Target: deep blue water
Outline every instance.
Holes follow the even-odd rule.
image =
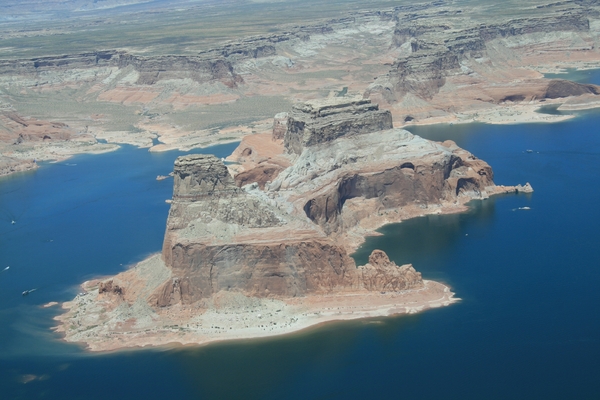
[[[100,156],[79,156],[62,163],[45,165],[37,171],[0,181],[0,270],[9,264],[10,270],[0,272],[0,399],[162,399],[166,398],[223,399],[352,399],[375,398],[412,399],[600,399],[600,175],[600,113],[584,111],[579,118],[558,124],[436,126],[411,130],[434,139],[452,139],[494,167],[496,184],[531,183],[536,191],[530,195],[504,195],[473,203],[469,213],[418,218],[382,228],[383,236],[370,238],[354,257],[362,261],[374,247],[384,249],[398,264],[410,262],[427,278],[447,282],[462,300],[458,304],[412,316],[332,324],[292,336],[172,350],[148,350],[89,356],[76,346],[62,343],[49,329],[58,309],[40,309],[42,303],[72,299],[80,282],[94,276],[114,273],[160,249],[169,205],[163,201],[171,196],[172,180],[155,181],[156,175],[170,172],[176,153],[153,154],[131,148]],[[219,156],[230,153],[235,144],[208,149]],[[26,374],[34,374],[38,379],[22,384]],[[39,288],[24,298],[22,290]]]

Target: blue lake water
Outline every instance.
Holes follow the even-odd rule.
[[[0,180],[0,269],[11,266],[0,274],[0,399],[192,399],[353,399],[376,398],[411,399],[600,399],[600,156],[600,112],[581,112],[578,118],[561,123],[494,126],[472,124],[411,128],[414,132],[436,140],[452,139],[493,166],[496,184],[531,183],[536,191],[530,195],[504,195],[473,203],[469,213],[423,217],[382,228],[383,236],[371,237],[354,257],[363,262],[374,247],[385,250],[398,264],[410,262],[427,278],[449,283],[462,301],[451,306],[411,316],[331,324],[291,336],[167,350],[149,350],[90,355],[74,345],[64,344],[49,329],[58,310],[39,308],[45,302],[71,300],[79,283],[94,276],[114,274],[151,253],[160,251],[173,180],[155,181],[156,175],[169,173],[177,153],[154,154],[128,147],[101,156],[79,156],[62,163],[45,164],[37,171]],[[230,153],[236,145],[225,145],[206,150],[222,156]],[[39,289],[24,297],[21,291],[35,288]],[[28,374],[36,377],[25,384]]]
[[[600,80],[600,70],[596,69],[580,70],[571,69],[567,69],[562,73],[548,73],[543,76],[550,79],[566,79],[577,82],[582,83],[590,83],[599,84]]]

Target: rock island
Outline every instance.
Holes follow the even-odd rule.
[[[530,186],[495,186],[491,166],[449,141],[438,144],[393,127],[391,113],[362,97],[339,97],[297,103],[289,112],[276,115],[270,136],[252,135],[242,141],[227,165],[213,155],[190,155],[179,157],[174,164],[174,186],[162,252],[115,276],[83,283],[84,292],[63,305],[67,312],[57,318],[61,323],[58,329],[68,341],[84,343],[90,350],[100,351],[139,346],[178,344],[200,344],[223,340],[269,336],[297,331],[323,322],[411,313],[451,304],[457,300],[446,285],[424,279],[411,265],[398,266],[382,251],[374,249],[366,265],[357,266],[349,254],[377,227],[421,215],[464,211],[467,202],[500,193],[532,190]]]

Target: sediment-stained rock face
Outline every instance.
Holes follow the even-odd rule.
[[[355,264],[344,249],[327,240],[308,240],[277,243],[274,239],[264,244],[259,242],[221,245],[189,244],[176,244],[172,251],[171,265],[175,278],[162,286],[156,298],[156,305],[164,306],[180,302],[187,304],[209,297],[222,290],[243,292],[246,296],[261,297],[292,297],[305,295],[311,293],[329,293],[359,288],[357,280]]]

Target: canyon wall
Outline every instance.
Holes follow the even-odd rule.
[[[599,58],[597,47],[599,6],[597,2],[565,1],[534,7],[525,11],[526,17],[499,16],[495,18],[483,15],[473,16],[474,10],[461,9],[451,2],[434,2],[418,13],[397,8],[394,14],[396,25],[392,40],[400,55],[391,66],[388,73],[377,78],[365,93],[370,98],[388,104],[403,104],[407,122],[418,117],[410,111],[423,109],[425,104],[442,112],[488,108],[492,104],[539,101],[565,98],[591,92],[596,94],[600,88],[559,80],[544,79],[532,70],[546,64],[573,62],[589,63]]]
[[[270,116],[278,112],[278,103],[305,102],[303,108],[291,108],[278,132],[291,154],[301,155],[303,149],[342,134],[361,134],[361,130],[385,130],[391,128],[391,115],[397,125],[473,121],[493,123],[563,120],[569,116],[535,113],[540,104],[564,104],[563,110],[593,108],[600,104],[598,86],[544,78],[545,73],[563,72],[565,68],[596,68],[600,59],[600,5],[594,1],[567,0],[559,2],[516,4],[505,10],[502,5],[486,2],[467,7],[456,1],[438,1],[405,5],[383,10],[349,12],[335,19],[314,21],[305,25],[276,27],[281,31],[228,41],[212,48],[185,55],[152,54],[150,49],[101,49],[87,52],[0,61],[0,157],[7,156],[29,163],[35,159],[61,159],[75,153],[106,150],[104,142],[133,144],[161,151],[178,148],[184,150],[235,140],[251,132],[265,132]],[[354,122],[363,107],[378,107],[358,99],[344,110],[322,108],[315,99],[344,94],[359,94],[380,105],[372,120],[361,128]],[[256,179],[261,188],[287,167],[287,163],[262,164],[263,170],[236,176],[236,181],[248,183]],[[15,126],[5,114],[25,120],[47,121],[48,129]],[[344,114],[346,119],[327,133],[328,119]],[[63,123],[62,134],[54,128]],[[328,115],[316,116],[315,109]]]

